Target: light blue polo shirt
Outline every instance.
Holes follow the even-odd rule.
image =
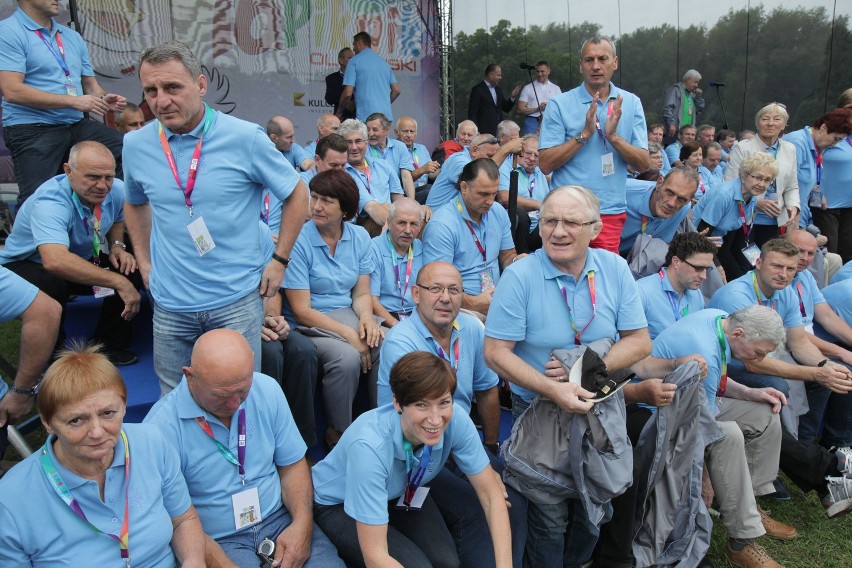
[[[625,182],[627,174],[627,163],[596,130],[586,145],[581,148],[573,158],[552,173],[552,184],[554,188],[566,185],[579,185],[591,189],[600,199],[601,213],[608,215],[625,212]],[[544,112],[540,136],[540,150],[561,145],[581,132],[585,124],[585,117],[593,98],[583,84],[569,91],[552,97]],[[619,96],[623,97],[621,118],[617,128],[617,134],[632,145],[647,149],[648,145],[646,123],[642,103],[636,95],[616,87],[610,82],[609,100],[599,102],[597,113],[601,133],[605,131],[609,105]],[[612,152],[614,167],[614,174],[602,177],[602,156]]]
[[[653,341],[652,355],[659,358],[672,359],[698,354],[705,359],[708,369],[707,375],[702,381],[704,385],[706,397],[712,412],[717,413],[716,397],[721,377],[722,360],[721,355],[721,346],[717,335],[716,318],[720,316],[727,317],[727,312],[717,309],[706,309],[690,314],[662,331]],[[729,342],[725,340],[725,361],[730,362],[732,358]]]
[[[300,164],[306,159],[313,160],[315,154],[310,154],[301,146],[298,143],[294,142],[289,151],[280,151],[283,156],[294,169],[297,172],[301,172]]]
[[[348,62],[343,79],[343,86],[355,86],[354,93],[357,119],[364,123],[370,114],[381,112],[392,122],[393,118],[390,96],[390,85],[397,83],[395,76],[384,59],[369,48],[364,48]]]
[[[265,251],[267,236],[257,223],[264,187],[282,201],[287,199],[299,181],[299,177],[259,126],[216,111],[212,125],[204,138],[196,185],[192,195],[193,213],[191,218],[182,192],[178,187],[160,144],[156,120],[124,137],[123,165],[127,202],[133,204],[150,204],[152,212],[150,289],[157,304],[168,311],[183,312],[210,310],[228,305],[257,290],[266,262]],[[181,182],[185,186],[190,162],[204,123],[203,119],[192,132],[184,135],[173,134],[164,128],[177,165]],[[186,226],[201,216],[216,246],[201,257]]]
[[[712,173],[708,168],[701,164],[698,168],[700,179],[699,189],[696,193],[696,197],[700,199],[714,188],[724,183],[724,171],[719,164]],[[704,192],[701,191],[702,184],[704,188]]]
[[[78,211],[72,197],[73,191],[66,175],[62,174],[46,181],[26,200],[17,213],[11,235],[7,238],[4,250],[0,251],[0,264],[7,264],[14,261],[27,260],[42,263],[37,247],[47,244],[56,244],[66,246],[70,252],[87,260],[93,258],[94,218],[92,211],[81,203]],[[102,250],[109,247],[107,234],[115,222],[123,221],[124,183],[116,178],[101,207],[101,238]]]
[[[305,223],[294,245],[289,265],[281,288],[310,291],[311,308],[324,313],[341,308],[348,308],[352,306],[352,291],[360,275],[370,275],[374,269],[370,237],[366,230],[359,226],[349,223],[343,223],[343,233],[337,244],[334,256],[330,254],[329,247],[322,238],[312,219]],[[295,317],[285,297],[283,312],[291,326],[295,321]]]
[[[822,303],[826,301],[813,276],[809,270],[805,270],[797,273],[789,286],[793,291],[800,315],[802,315],[802,325],[807,328],[814,323],[814,317],[815,305]]]
[[[479,223],[473,221],[463,200],[460,196],[436,210],[427,226],[423,240],[424,264],[435,261],[443,261],[454,265],[462,275],[464,292],[475,296],[481,293],[481,273],[490,270],[495,286],[500,278],[499,253],[504,250],[514,249],[509,218],[505,209],[496,200],[487,213],[482,216]],[[477,247],[469,227],[471,227],[485,250],[485,260]]]
[[[97,533],[60,499],[40,464],[41,448],[14,467],[0,481],[0,566],[49,566],[74,567],[82,565],[123,566],[118,543],[111,537]],[[129,546],[133,565],[169,568],[178,566],[170,544],[173,534],[172,519],[186,513],[191,504],[187,485],[183,478],[177,453],[155,426],[124,423],[123,428],[129,442],[131,459],[130,479]],[[106,533],[120,534],[125,508],[125,447],[119,436],[112,463],[106,473],[103,501],[96,481],[79,477],[61,464],[53,451],[54,435],[48,437],[48,452],[57,471],[90,522]]]
[[[739,204],[743,203],[746,222],[752,224],[755,214],[755,208],[758,198],[752,197],[747,204],[743,199],[740,178],[736,178],[723,183],[710,192],[693,207],[693,222],[696,227],[702,220],[714,228],[709,236],[723,236],[732,231],[741,230],[743,225],[739,210]]]
[[[316,149],[318,142],[318,138],[306,144],[303,148],[305,153],[313,160],[316,155]]]
[[[665,147],[664,152],[670,164],[680,161],[680,151],[683,145],[680,141],[675,141],[675,142]]]
[[[280,226],[282,214],[282,201],[268,190],[264,188],[262,196],[260,215],[261,222],[268,226],[271,233],[277,235],[280,231]],[[305,179],[305,175],[310,172],[302,172],[300,175],[307,185],[310,179]]]
[[[415,142],[411,148],[406,147],[406,150],[412,163],[413,169],[417,169],[430,161],[431,161],[431,156],[427,148],[423,145]],[[414,181],[415,187],[421,187],[429,183],[428,174],[424,174]]]
[[[791,143],[796,148],[797,166],[797,176],[800,195],[801,211],[799,227],[805,228],[812,223],[812,216],[808,202],[811,192],[817,184],[816,161],[817,153],[810,127],[806,127],[785,135],[784,140]]]
[[[39,289],[35,286],[4,267],[0,264],[0,295],[4,299],[0,305],[0,323],[16,318],[21,314],[30,306],[37,296]],[[0,389],[4,384],[0,382]]]
[[[241,483],[238,467],[221,455],[213,441],[195,420],[202,415],[208,422],[216,440],[228,447],[234,456],[238,456],[238,424],[237,413],[232,417],[230,428],[226,428],[220,420],[200,407],[190,393],[186,378],[182,378],[177,388],[156,403],[143,421],[158,426],[167,440],[177,449],[180,459],[180,466],[189,488],[189,492],[205,532],[215,539],[236,533],[231,496],[251,488],[257,488],[262,517],[266,518],[282,507],[280,478],[276,467],[290,465],[302,459],[307,449],[297,428],[285,397],[278,383],[268,376],[255,372],[249,395],[239,408],[245,410],[246,420],[245,473],[245,486]]]
[[[472,161],[469,151],[469,147],[465,147],[460,151],[455,153],[446,159],[437,178],[435,180],[427,195],[426,205],[434,210],[443,205],[449,202],[459,195],[458,183],[462,171],[466,165]]]
[[[834,274],[830,280],[829,284],[833,284],[852,278],[852,260],[843,265],[843,267]]]
[[[411,272],[406,287],[406,274],[408,262],[408,255],[399,256],[391,247],[387,232],[372,238],[371,243],[371,251],[374,269],[370,277],[370,286],[371,296],[378,297],[381,305],[391,312],[402,312],[411,313],[416,307],[411,296],[411,290],[414,286],[420,269],[423,265],[423,245],[419,239],[415,239],[411,246],[412,256]],[[404,288],[404,296],[400,296]],[[398,267],[396,272],[394,266]],[[397,279],[397,270],[399,275]]]
[[[652,274],[637,281],[639,295],[648,324],[649,333],[652,340],[664,330],[687,315],[704,309],[705,304],[703,295],[700,290],[686,289],[680,298],[672,286],[664,267],[659,274]]]
[[[852,194],[849,190],[852,185],[852,134],[837,144],[826,149],[823,154],[823,173],[821,187],[827,202],[827,208],[831,209],[852,207]]]
[[[661,168],[660,174],[664,176],[672,169],[671,163],[667,154],[664,149],[661,154],[663,163]]]
[[[619,249],[622,254],[629,252],[632,248],[638,235],[643,233],[642,226],[644,217],[646,221],[645,233],[668,243],[674,238],[678,227],[691,209],[689,203],[668,219],[654,217],[650,209],[650,199],[656,187],[656,182],[636,180],[628,180],[626,192],[627,216],[622,231]]]
[[[849,298],[852,297],[852,279],[846,279],[830,285],[821,290],[824,299],[828,304],[848,325],[852,326],[852,302],[849,302]],[[831,341],[837,341],[832,338]]]
[[[388,137],[385,149],[383,150],[376,146],[368,146],[367,152],[371,157],[385,160],[398,170],[404,169],[410,171],[415,169],[413,165],[409,151],[405,144],[398,140]]]
[[[714,293],[708,307],[725,310],[726,312],[731,313],[751,305],[759,304],[772,308],[781,316],[785,329],[803,325],[803,319],[799,309],[798,297],[790,285],[781,290],[776,290],[767,298],[760,291],[760,299],[756,297],[752,278],[753,270],[740,277],[728,283]]]
[[[368,152],[366,159],[370,173],[368,178],[366,171],[362,173],[350,164],[346,164],[344,169],[353,179],[358,187],[359,195],[358,214],[363,217],[367,215],[364,211],[364,206],[371,201],[375,201],[381,204],[389,204],[392,200],[392,194],[404,194],[399,177],[399,172],[394,170],[392,165],[383,159],[373,158]]]
[[[390,371],[395,363],[403,356],[411,352],[420,351],[432,353],[446,360],[456,369],[457,386],[454,396],[455,403],[469,413],[474,393],[491,389],[498,384],[498,376],[485,363],[483,349],[485,328],[477,318],[465,313],[459,313],[456,319],[459,329],[453,328],[450,341],[450,352],[441,355],[438,344],[416,310],[413,315],[392,328],[387,334],[382,344],[378,377],[378,404],[382,405],[392,403],[392,394],[389,382]],[[455,357],[456,344],[460,352],[457,362]]]
[[[335,505],[343,503],[345,512],[358,522],[370,525],[383,525],[388,523],[388,501],[398,499],[404,492],[407,482],[407,470],[400,417],[391,405],[385,405],[362,414],[346,429],[340,441],[331,452],[311,469],[315,502],[322,505]],[[454,403],[453,414],[440,442],[433,447],[428,467],[420,484],[425,487],[438,474],[451,454],[458,468],[468,476],[480,473],[490,464],[478,434],[468,414],[458,405]],[[422,448],[415,451],[416,468],[422,453]]]
[[[0,21],[0,70],[24,74],[24,85],[49,93],[67,95],[66,84],[70,81],[79,96],[84,95],[81,78],[94,76],[85,42],[78,33],[51,18],[51,30],[41,27],[19,7],[10,17]],[[4,126],[24,124],[71,124],[83,119],[83,112],[71,108],[51,109],[39,109],[21,104],[14,104],[3,98],[2,103],[2,119]],[[55,34],[60,34],[65,53],[65,61],[70,73],[68,80],[56,57],[34,31],[40,30],[57,55],[61,57]]]
[[[618,255],[604,250],[589,248],[579,284],[573,277],[562,272],[553,264],[542,249],[510,265],[506,270],[494,294],[486,322],[486,337],[516,342],[512,352],[542,374],[553,349],[574,347],[574,333],[569,323],[569,310],[563,298],[557,278],[563,282],[582,342],[586,344],[602,338],[617,339],[618,332],[646,328],[647,324],[638,293],[638,289],[625,260]],[[512,392],[530,402],[537,394],[512,383]],[[589,275],[592,270],[595,274],[596,308],[594,312],[589,287]]]
[[[533,172],[529,173],[522,167],[518,165],[518,195],[521,197],[542,201],[550,191],[548,179],[537,165]],[[510,175],[512,171],[512,159],[507,159],[499,169],[499,190],[504,190],[508,191],[510,187]],[[538,210],[530,219],[530,234],[537,228],[539,220]]]

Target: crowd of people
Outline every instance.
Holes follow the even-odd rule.
[[[291,119],[276,114],[262,127],[219,112],[203,101],[209,84],[196,55],[174,41],[144,49],[137,68],[150,122],[141,109],[98,85],[81,36],[56,22],[56,3],[19,0],[19,10],[0,24],[0,76],[4,129],[20,186],[18,215],[0,258],[0,321],[21,318],[21,359],[11,385],[0,385],[0,427],[27,415],[35,401],[48,441],[0,478],[0,565],[74,565],[90,562],[183,566],[707,566],[713,507],[727,533],[726,558],[744,568],[780,566],[757,541],[762,537],[791,540],[799,533],[760,507],[765,499],[791,499],[778,471],[806,492],[815,491],[829,519],[852,510],[852,315],[841,302],[852,293],[852,248],[847,190],[852,176],[852,88],[844,92],[837,107],[799,131],[785,133],[788,117],[784,104],[771,102],[756,112],[755,131],[738,134],[698,122],[705,108],[697,70],[667,90],[662,124],[647,124],[641,99],[611,82],[619,63],[613,41],[592,37],[580,48],[581,85],[565,92],[549,81],[549,63],[535,64],[536,80],[502,93],[500,64],[490,63],[470,94],[469,115],[433,152],[417,141],[417,120],[391,115],[400,90],[391,70],[362,31],[339,54],[340,71],[326,77],[326,99],[335,111],[317,118],[317,138],[301,146]],[[141,424],[123,424],[128,390],[116,366],[135,364],[129,332],[145,296],[153,307],[153,359],[162,395]],[[64,345],[64,307],[73,293],[104,298],[94,346]],[[500,441],[501,406],[512,410],[512,435]],[[115,112],[116,131],[85,116]],[[316,463],[307,448],[323,444],[328,454]],[[523,125],[504,118],[517,105]]]

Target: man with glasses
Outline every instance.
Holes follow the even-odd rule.
[[[568,381],[561,364],[551,361],[551,351],[607,338],[615,342],[603,360],[610,372],[629,367],[651,353],[651,343],[636,284],[625,261],[620,256],[589,248],[590,241],[602,230],[599,201],[592,191],[576,186],[555,188],[543,200],[539,225],[543,245],[541,249],[508,267],[501,279],[492,301],[486,326],[485,360],[492,369],[511,383],[513,419],[517,419],[536,396],[546,396],[565,411],[587,414],[594,404],[583,399],[594,394]],[[553,566],[556,558],[561,566],[563,557],[571,565],[582,565],[590,560],[599,531],[588,519],[578,500],[568,499],[554,504],[529,503],[527,544],[525,562],[533,566]]]
[[[522,138],[523,149],[516,168],[518,174],[517,221],[515,233],[513,236],[516,250],[520,253],[527,253],[541,248],[541,237],[537,229],[539,217],[541,202],[550,190],[549,181],[539,167],[538,137],[533,134],[528,134]],[[512,162],[508,158],[500,168],[500,180],[497,198],[501,205],[507,208],[509,199],[510,177],[512,170]]]
[[[698,189],[698,178],[695,172],[679,167],[673,169],[659,182],[654,186],[629,186],[626,195],[626,219],[622,231],[619,252],[624,255],[630,252],[639,234],[650,235],[667,243],[671,242],[678,228],[691,209],[688,205]]]

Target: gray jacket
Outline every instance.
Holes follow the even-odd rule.
[[[666,91],[664,99],[663,113],[664,123],[667,125],[673,124],[679,128],[680,126],[680,121],[683,111],[683,94],[682,83],[675,83]],[[705,101],[702,96],[694,96],[695,115],[693,118],[693,124],[698,126],[698,116],[704,113]]]

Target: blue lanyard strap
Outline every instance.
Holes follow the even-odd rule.
[[[413,447],[409,441],[404,439],[403,445],[406,457],[407,477],[408,480],[404,495],[403,502],[406,508],[410,507],[413,498],[422,481],[431,459],[432,446],[424,445],[419,462],[419,467],[415,470],[415,461]]]

